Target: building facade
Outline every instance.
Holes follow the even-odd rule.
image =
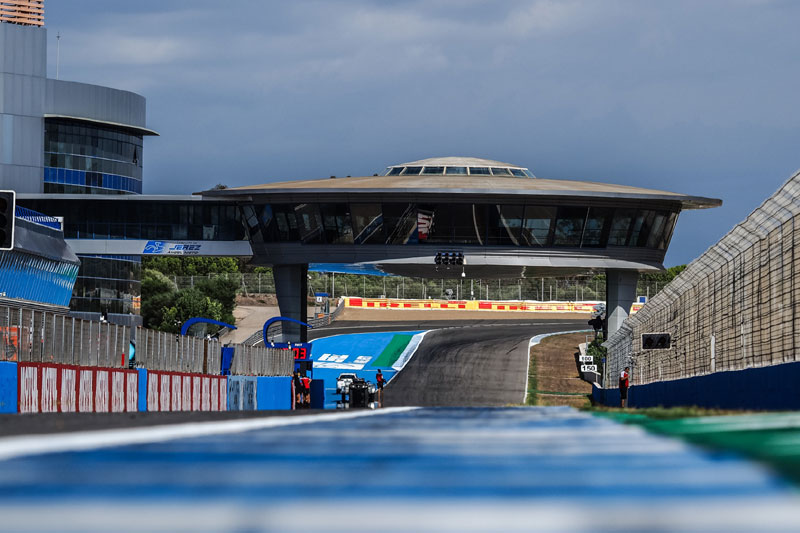
[[[10,6],[0,9],[0,40],[4,45],[0,51],[0,141],[0,187],[41,198],[69,195],[137,195],[142,193],[144,137],[156,133],[146,128],[146,103],[144,97],[131,92],[82,83],[47,78],[46,30],[43,26],[43,4],[39,10],[32,2],[16,2],[13,21]],[[118,315],[121,321],[135,323],[139,308],[141,259],[139,255],[117,254],[81,254],[81,265],[70,306],[75,313]],[[42,16],[29,24],[20,23],[38,14]]]

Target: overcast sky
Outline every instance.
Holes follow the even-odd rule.
[[[60,78],[131,90],[147,97],[148,125],[162,135],[144,142],[144,193],[182,194],[207,189],[218,183],[234,186],[285,180],[371,174],[388,165],[429,157],[457,155],[483,157],[527,166],[539,177],[609,182],[721,198],[724,207],[682,214],[665,265],[688,263],[720,238],[800,168],[800,3],[789,0],[659,1],[484,1],[474,0],[356,1],[82,0],[46,2],[50,77],[56,77],[56,32],[61,32]]]

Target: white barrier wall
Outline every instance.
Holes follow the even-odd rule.
[[[106,368],[81,367],[46,363],[18,363],[18,412],[23,413],[50,412],[112,412],[136,411],[138,399],[138,373],[134,370]]]
[[[147,406],[147,411],[186,411],[193,410],[212,411],[227,410],[227,382],[226,377],[209,375],[154,371],[148,371]]]

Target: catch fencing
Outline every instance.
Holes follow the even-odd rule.
[[[90,368],[128,368],[132,334],[131,327],[70,317],[62,313],[20,306],[2,305],[0,309],[0,361],[55,364]],[[135,330],[135,359],[137,366],[156,371],[219,375],[221,370],[221,346],[218,340],[184,336],[141,328]],[[290,352],[262,347],[234,345],[234,357],[231,370],[235,374],[263,376],[289,376],[293,369],[293,356]]]
[[[633,384],[642,384],[691,377],[717,372],[767,366],[800,360],[800,314],[797,308],[800,294],[800,226],[800,171],[794,175],[771,197],[689,266],[636,314],[628,318],[623,325],[605,344],[609,351],[606,376],[617,376],[625,366],[631,366]],[[670,333],[672,341],[670,349],[642,350],[643,333]]]
[[[58,313],[22,307],[0,306],[0,361],[47,363],[56,363],[83,366],[106,367],[118,367],[127,365],[131,332],[129,327],[113,324],[74,318]]]
[[[239,344],[234,346],[234,356],[231,369],[231,373],[235,375],[264,376],[288,376],[292,374],[294,367],[294,356],[291,351],[261,346],[251,346]]]

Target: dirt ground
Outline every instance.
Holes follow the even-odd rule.
[[[568,320],[584,318],[588,321],[591,317],[590,313],[553,313],[490,311],[456,310],[427,310],[373,309],[345,308],[337,320],[368,321],[403,321],[466,320],[521,320],[528,319],[532,321],[545,320]]]
[[[539,344],[530,349],[531,363],[530,370],[529,391],[534,391],[533,401],[534,405],[567,405],[575,407],[584,407],[590,404],[589,396],[592,390],[592,385],[580,379],[575,355],[578,351],[577,345],[585,341],[586,333],[573,333],[548,337]]]

